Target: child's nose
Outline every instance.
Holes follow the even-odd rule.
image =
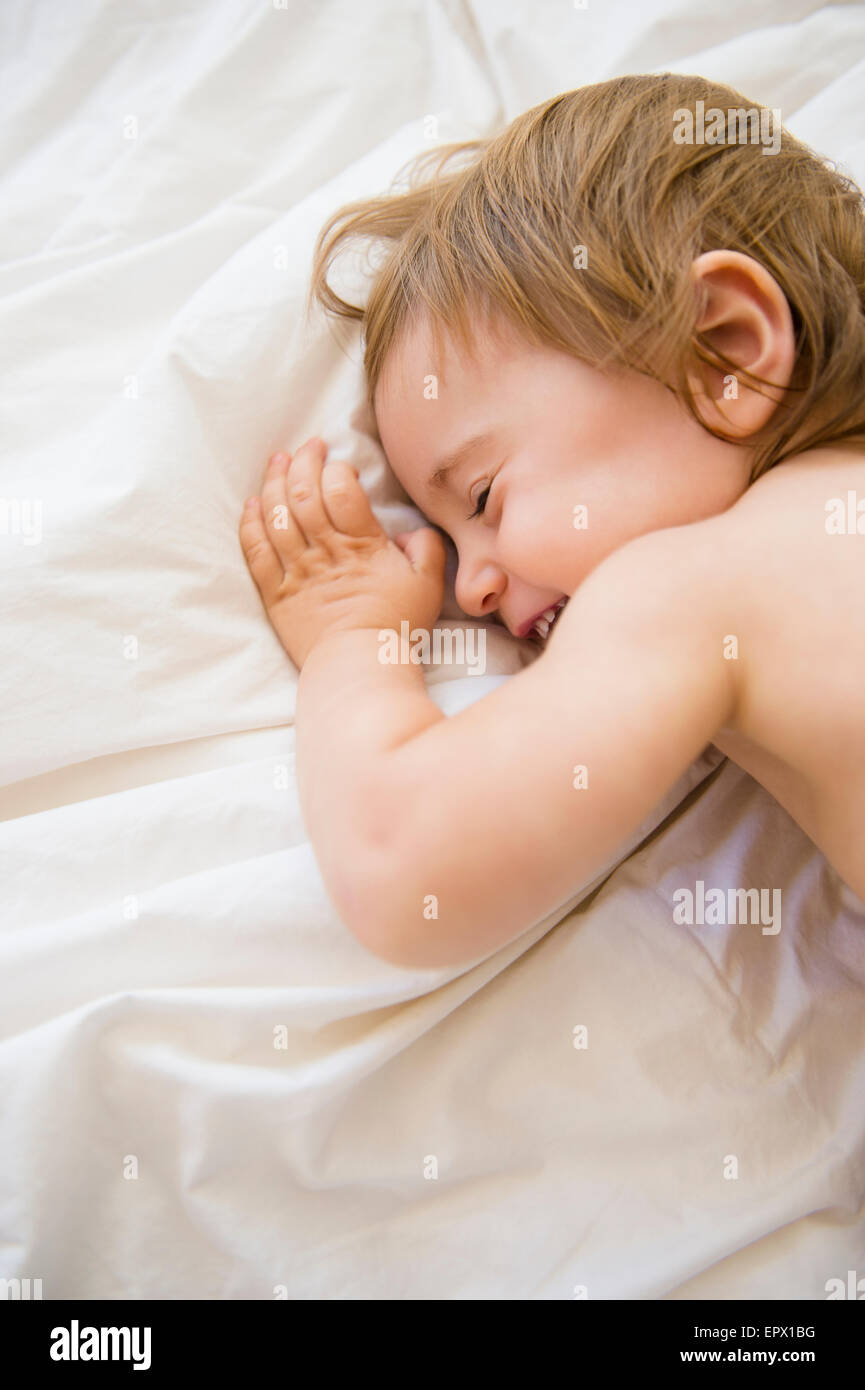
[[[490,565],[475,568],[473,572],[461,562],[458,569],[455,584],[455,595],[460,608],[471,616],[479,618],[490,618],[498,607],[506,582],[505,576]]]

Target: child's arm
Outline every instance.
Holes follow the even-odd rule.
[[[304,823],[328,891],[344,922],[354,931],[366,903],[377,900],[377,868],[383,855],[387,865],[392,828],[388,820],[393,802],[389,779],[393,758],[392,749],[446,718],[427,695],[422,665],[380,663],[381,643],[376,629],[365,627],[328,635],[315,645],[301,668],[295,708],[296,770]]]
[[[314,438],[295,454],[271,457],[260,499],[243,510],[240,544],[276,633],[301,671],[297,705],[297,764],[303,817],[326,885],[346,924],[371,951],[395,963],[431,967],[471,961],[504,945],[570,898],[637,827],[734,712],[739,695],[738,663],[724,661],[724,636],[737,631],[729,587],[718,583],[714,538],[723,518],[642,536],[612,554],[590,574],[559,617],[543,657],[457,717],[446,719],[426,694],[421,666],[381,663],[379,631],[430,627],[440,610],[444,583],[445,547],[432,527],[389,541],[353,471],[345,463],[325,463],[326,445]]]
[[[238,525],[241,548],[274,629],[289,656],[302,671],[297,700],[297,766],[303,816],[328,890],[347,922],[352,923],[377,856],[368,853],[369,825],[381,823],[375,808],[382,793],[386,751],[442,716],[427,695],[421,667],[382,664],[380,633],[429,628],[442,608],[446,554],[440,534],[427,527],[389,539],[379,522],[352,466],[328,459],[324,441],[314,436],[292,456],[282,450],[269,458],[260,498],[248,498]]]
[[[641,823],[721,727],[731,720],[738,696],[738,662],[724,660],[724,636],[737,630],[711,572],[706,538],[687,527],[642,536],[607,558],[570,600],[542,658],[454,718],[444,718],[424,694],[418,668],[378,666],[373,634],[341,634],[303,669],[304,713],[298,712],[298,742],[313,841],[326,877],[338,885],[346,923],[369,950],[398,965],[428,967],[466,963],[498,949],[567,900]],[[327,805],[338,807],[347,793],[352,816],[365,815],[353,841],[343,825],[328,852]]]

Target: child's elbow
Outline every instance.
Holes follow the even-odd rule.
[[[413,886],[416,880],[409,881],[408,876],[391,865],[388,872],[380,874],[364,874],[347,886],[343,894],[343,920],[359,944],[381,960],[400,968],[418,970],[439,968],[445,964],[436,948],[435,930],[436,922],[427,920],[429,913],[427,901]]]
[[[439,892],[430,891],[433,884],[442,893],[449,885],[441,883],[442,873],[432,873],[428,856],[419,856],[408,851],[405,839],[395,835],[389,843],[365,844],[349,864],[343,863],[333,899],[343,921],[357,941],[373,955],[392,965],[411,970],[442,970],[473,963],[490,953],[490,946],[480,949],[490,936],[476,902],[472,912],[464,894],[452,885],[448,896],[452,910],[439,917]],[[454,910],[454,901],[461,903],[460,910]]]
[[[363,948],[389,964],[411,968],[424,965],[416,956],[417,943],[409,939],[408,924],[411,916],[405,909],[409,898],[403,876],[399,875],[393,865],[385,870],[373,871],[371,854],[366,853],[351,864],[344,864],[339,874],[327,884],[328,894],[342,923]]]

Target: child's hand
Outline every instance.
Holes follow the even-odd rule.
[[[330,632],[355,628],[393,629],[399,633],[401,621],[408,620],[410,628],[430,628],[441,611],[447,550],[441,536],[431,527],[399,535],[397,543],[389,539],[374,514],[354,469],[346,462],[323,463],[327,450],[322,440],[313,437],[292,458],[284,452],[271,457],[266,470],[261,497],[248,499],[239,527],[240,545],[273,627],[292,660],[300,669],[313,646]]]

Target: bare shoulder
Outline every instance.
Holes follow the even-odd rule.
[[[717,574],[715,586],[723,604],[740,625],[748,627],[761,649],[791,633],[791,619],[796,630],[823,620],[825,607],[835,605],[839,586],[861,588],[854,580],[862,570],[861,547],[839,544],[835,536],[865,531],[865,450],[852,447],[816,449],[782,462],[756,481],[726,512],[688,529],[705,547]]]
[[[811,450],[778,464],[758,479],[728,511],[712,519],[719,535],[748,544],[768,540],[794,543],[796,547],[809,538],[822,541],[823,536],[833,533],[832,514],[850,506],[849,492],[862,501],[860,534],[865,527],[865,448],[851,446],[825,447]],[[858,503],[855,499],[851,508],[855,514]]]
[[[569,601],[552,630],[543,656],[537,663],[538,703],[549,709],[559,698],[586,719],[597,715],[624,742],[640,730],[641,755],[658,764],[647,780],[660,792],[662,765],[669,774],[675,764],[681,772],[721,729],[736,722],[745,672],[738,656],[738,635],[742,629],[740,588],[724,583],[723,549],[716,517],[695,524],[649,532],[620,547],[593,570]]]
[[[565,608],[550,637],[550,650],[568,645],[570,639],[579,642],[588,627],[602,627],[620,633],[639,646],[641,641],[664,650],[672,647],[714,668],[736,609],[736,594],[724,580],[730,542],[720,517],[712,517],[692,524],[649,532],[626,543],[594,569]],[[733,679],[729,670],[722,668],[725,679]]]
[[[687,525],[650,532],[633,540],[609,556],[591,573],[566,608],[551,635],[550,647],[565,645],[592,621],[643,629],[656,641],[687,640],[708,659],[729,647],[729,639],[748,632],[764,652],[772,634],[789,629],[791,611],[798,621],[821,616],[821,594],[837,590],[850,566],[864,568],[859,548],[826,543],[845,530],[865,533],[865,451],[851,447],[813,450],[778,465],[755,482],[727,511]],[[731,679],[743,679],[746,665],[730,664]]]
[[[392,752],[377,815],[379,825],[395,827],[357,910],[353,930],[372,950],[399,965],[434,966],[475,959],[506,942],[562,904],[619,851],[731,716],[735,662],[724,661],[721,631],[706,560],[688,527],[638,537],[606,558],[575,592],[551,631],[543,655],[514,678],[448,720],[438,720]],[[437,914],[434,934],[420,925],[417,908],[433,892]],[[417,788],[435,785],[435,796],[418,796]]]

